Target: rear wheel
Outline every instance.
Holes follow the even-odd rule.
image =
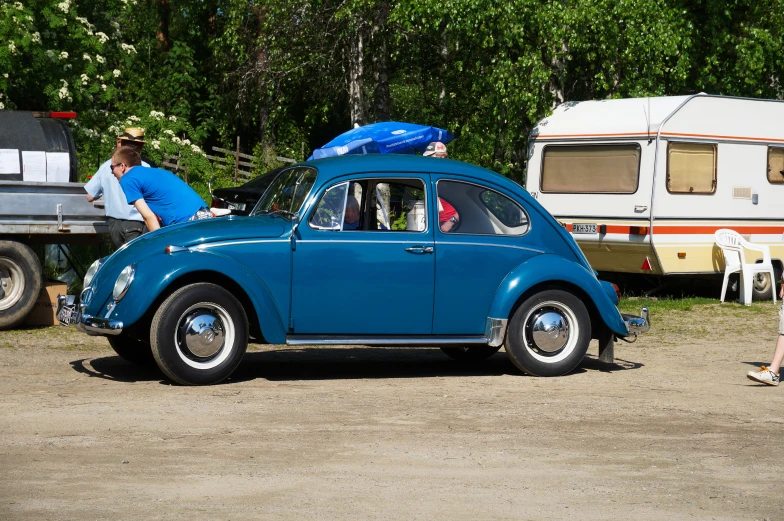
[[[155,365],[155,360],[152,353],[151,346],[144,342],[122,334],[114,336],[107,336],[109,343],[118,356],[131,363],[140,366],[147,367],[151,367]]]
[[[583,302],[573,294],[560,290],[547,290],[536,294],[529,298],[515,311],[510,322],[506,343],[506,349],[509,357],[513,364],[525,373],[536,376],[556,376],[569,373],[583,360],[591,338],[590,316]]]
[[[32,309],[39,295],[43,281],[42,267],[38,258],[28,245],[12,241],[0,241],[0,329],[7,329],[13,327],[22,322],[27,315]]]
[[[153,317],[150,334],[153,355],[160,369],[175,382],[186,385],[206,385],[218,383],[228,377],[240,363],[248,345],[248,320],[242,305],[230,292],[219,286],[208,283],[197,283],[179,289],[164,301]]]
[[[484,360],[496,353],[500,348],[500,346],[495,347],[484,345],[466,345],[468,346],[450,347],[442,347],[441,349],[446,355],[455,360],[462,362],[476,362]]]

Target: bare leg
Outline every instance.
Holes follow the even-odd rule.
[[[773,359],[769,368],[773,372],[778,374],[781,365],[784,358],[784,335],[779,335],[774,353]]]

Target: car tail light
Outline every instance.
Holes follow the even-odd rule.
[[[220,199],[216,198],[213,198],[211,204],[210,208],[226,208],[226,206],[225,202]]]
[[[617,297],[620,302],[621,297],[621,293],[619,288],[617,284],[613,283],[611,283],[615,291]]]

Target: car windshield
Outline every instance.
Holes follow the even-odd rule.
[[[309,167],[297,167],[281,173],[268,188],[253,215],[277,214],[291,219],[300,209],[316,179],[316,171]]]
[[[271,183],[282,169],[283,168],[277,168],[269,172],[249,181],[240,187],[245,188],[253,188],[258,189],[262,191],[266,189]]]

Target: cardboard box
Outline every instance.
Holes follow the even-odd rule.
[[[42,287],[38,298],[31,311],[24,320],[24,324],[30,326],[48,326],[57,325],[58,321],[56,316],[57,306],[57,295],[67,295],[67,285],[59,281],[46,281]]]

